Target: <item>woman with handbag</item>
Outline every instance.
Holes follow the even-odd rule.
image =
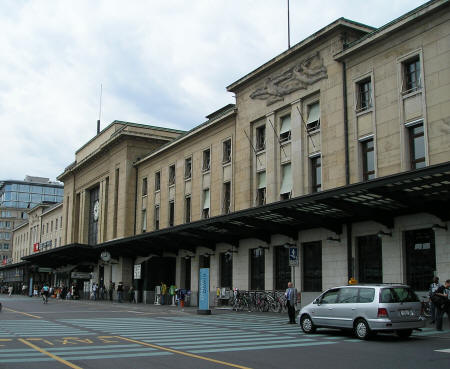
[[[448,297],[448,290],[450,287],[450,279],[445,281],[445,285],[441,286],[436,290],[432,296],[433,302],[437,309],[436,324],[436,328],[438,331],[442,331],[443,315],[445,313],[447,313],[447,316],[450,316],[449,307],[450,309],[450,301]],[[440,297],[440,299],[436,299],[435,297]]]

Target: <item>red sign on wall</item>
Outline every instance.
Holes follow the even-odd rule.
[[[33,243],[33,252],[38,252],[39,250],[39,243],[35,243],[34,245]]]

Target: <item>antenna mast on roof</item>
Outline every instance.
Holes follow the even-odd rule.
[[[288,49],[290,49],[290,23],[289,6],[289,0],[287,0],[287,17],[288,33]]]
[[[99,116],[97,122],[97,136],[100,132],[100,127],[101,111],[102,94],[102,83],[101,86],[100,93],[99,110]]]

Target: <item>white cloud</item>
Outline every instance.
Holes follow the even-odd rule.
[[[184,129],[189,129],[204,121],[206,115],[234,100],[225,87],[283,51],[287,48],[286,0],[262,0],[122,1],[117,0],[89,1],[68,1],[46,0],[27,1],[3,0],[0,16],[2,55],[0,65],[0,126],[1,130],[0,161],[0,178],[22,179],[26,174],[56,178],[74,159],[74,151],[95,135],[99,106],[100,84],[103,84],[102,128],[115,119]],[[423,1],[381,0],[377,1],[291,1],[291,46],[341,16],[378,27],[418,5]]]

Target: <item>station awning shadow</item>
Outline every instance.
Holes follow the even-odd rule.
[[[387,228],[394,228],[394,219],[399,216],[422,213],[432,214],[443,222],[450,220],[450,162],[441,164],[337,188],[251,208],[172,227],[106,242],[94,246],[75,244],[65,246],[25,257],[22,259],[41,266],[54,266],[77,263],[84,261],[97,261],[102,251],[108,251],[114,259],[120,256],[131,257],[145,257],[149,255],[161,256],[165,253],[177,254],[181,250],[194,253],[198,246],[214,250],[219,242],[228,244],[232,247],[239,247],[239,240],[251,238],[257,239],[268,244],[274,234],[285,235],[294,241],[297,240],[299,231],[317,228],[323,228],[340,235],[345,224],[366,221],[374,221]]]

